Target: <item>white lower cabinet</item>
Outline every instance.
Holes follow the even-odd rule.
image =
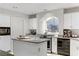
[[[57,54],[57,38],[52,37],[52,52]]]
[[[47,42],[37,43],[25,42],[21,41],[13,40],[14,53],[15,56],[47,56]]]
[[[70,40],[70,55],[73,56],[79,56],[79,41],[76,39],[79,39],[79,38],[75,38],[74,40],[74,38]]]
[[[10,47],[10,36],[0,36],[0,50],[6,51],[11,50]]]

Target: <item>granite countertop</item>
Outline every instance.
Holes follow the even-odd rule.
[[[79,41],[79,37],[69,37],[57,36],[59,37],[55,37],[58,38],[69,39],[70,39],[73,40],[71,39]]]
[[[36,39],[32,38],[34,39],[28,38],[14,38],[11,40],[15,40],[24,42],[35,43],[42,43],[47,41],[51,39],[46,39],[34,38]]]
[[[12,40],[22,41],[23,42],[36,43],[42,43],[47,41],[51,39],[45,38],[40,38],[40,36],[38,35],[34,36],[36,35],[28,35],[28,36],[21,38],[12,38]],[[55,37],[53,34],[52,36],[53,38],[58,38],[69,39],[78,40],[79,42],[79,37],[64,37],[61,35],[57,37]]]

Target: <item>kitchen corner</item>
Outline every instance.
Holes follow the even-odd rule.
[[[1,56],[7,55],[18,56],[47,56],[51,54],[53,57],[53,55],[70,56],[79,56],[79,6],[78,8],[79,4],[76,8],[74,3],[70,4],[72,3],[66,4],[67,3],[62,4],[58,4],[57,2],[56,4],[50,3],[52,4],[47,3],[45,4],[43,3],[39,4],[41,3],[27,4],[28,3],[23,4],[19,3],[21,4],[15,3],[17,4],[13,3],[9,4],[9,3],[7,4],[4,3],[0,4],[0,50]],[[56,9],[53,9],[54,8]]]

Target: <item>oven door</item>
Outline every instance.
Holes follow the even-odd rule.
[[[47,47],[49,51],[50,48],[50,41],[51,40],[47,41]]]
[[[52,53],[52,40],[51,38],[48,42],[47,40],[47,48],[48,52]]]

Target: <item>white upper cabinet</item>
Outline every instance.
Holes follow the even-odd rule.
[[[0,36],[0,50],[6,51],[11,50],[10,45],[11,45],[10,42],[10,36]]]
[[[79,29],[79,12],[74,12],[76,13],[72,13],[72,29]]]
[[[10,16],[0,14],[0,26],[3,27],[10,27]]]
[[[64,29],[71,29],[72,26],[71,21],[72,21],[71,18],[72,14],[70,13],[66,13],[68,14],[64,14]]]
[[[71,13],[68,13],[64,14],[64,29],[79,29],[79,12],[75,12]]]

